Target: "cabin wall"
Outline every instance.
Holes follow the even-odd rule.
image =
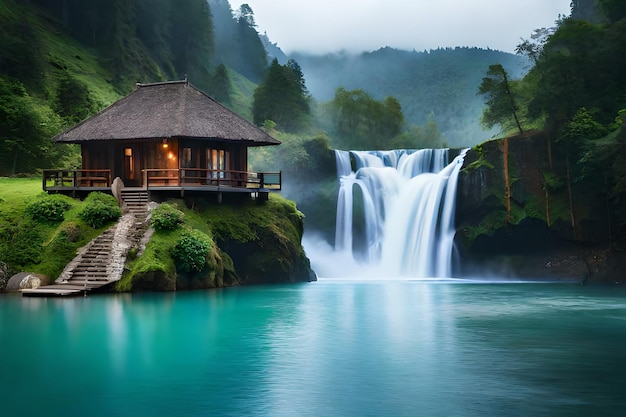
[[[112,178],[120,177],[126,186],[142,186],[144,182],[144,169],[159,169],[163,170],[158,176],[178,176],[175,170],[189,168],[203,170],[224,171],[247,171],[247,149],[246,145],[215,141],[170,138],[157,140],[113,141],[96,141],[81,144],[82,162],[83,170],[104,169],[110,169]],[[180,174],[187,176],[206,175],[206,171],[201,172],[188,171]]]

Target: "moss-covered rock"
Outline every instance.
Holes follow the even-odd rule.
[[[609,248],[610,223],[607,217],[606,196],[587,182],[570,179],[572,201],[568,187],[566,157],[544,132],[532,132],[506,139],[488,141],[472,149],[467,153],[459,179],[457,206],[457,240],[465,273],[494,270],[499,275],[509,275],[529,277],[568,277],[581,280],[602,274],[590,266],[599,247],[612,253],[607,259],[617,256],[616,248]]]
[[[239,205],[236,208],[218,205],[214,206],[206,216],[220,248],[230,255],[241,283],[246,284],[310,281],[315,277],[310,268],[310,264],[301,245],[301,241],[304,229],[303,216],[297,209],[294,203],[277,195],[272,195],[269,201],[259,204],[251,202]]]
[[[166,203],[185,214],[183,228],[172,230],[163,229],[155,231],[141,256],[127,262],[127,272],[115,288],[119,291],[139,291],[152,290],[161,291],[214,288],[243,284],[250,284],[309,281],[315,278],[301,244],[303,230],[303,215],[297,210],[295,203],[273,194],[268,201],[238,200],[234,202],[219,204],[208,199],[196,198],[191,203],[192,207],[186,207],[181,199]],[[185,262],[180,256],[192,257],[184,251],[193,252],[194,262]]]

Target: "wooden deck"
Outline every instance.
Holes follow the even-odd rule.
[[[139,188],[158,191],[186,191],[222,193],[266,193],[280,191],[282,187],[282,172],[250,172],[229,170],[225,171],[191,168],[184,169],[146,169],[142,171],[142,180]],[[112,174],[110,170],[44,170],[42,185],[44,191],[67,194],[86,193],[93,191],[110,191],[112,183]]]

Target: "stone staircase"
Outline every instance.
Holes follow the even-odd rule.
[[[59,283],[82,286],[89,288],[95,288],[113,282],[109,269],[111,249],[117,228],[116,224],[92,241],[80,258],[74,267],[66,277],[62,275],[62,279],[55,281]]]
[[[147,214],[147,205],[149,201],[148,194],[147,190],[143,189],[133,188],[125,188],[121,190],[121,196],[127,210],[132,213],[140,215]]]
[[[34,289],[22,290],[22,296],[37,296],[70,295],[93,290],[119,280],[122,275],[128,251],[131,247],[139,246],[149,225],[148,218],[148,196],[147,191],[138,189],[122,190],[123,208],[124,213],[121,219],[113,226],[94,239],[79,251],[77,255],[65,268],[53,285],[44,286]]]

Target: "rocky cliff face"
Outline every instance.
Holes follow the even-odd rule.
[[[565,157],[555,149],[548,136],[540,131],[486,142],[468,151],[459,180],[457,207],[457,241],[462,261],[462,275],[495,275],[501,277],[574,279],[572,280],[618,281],[623,279],[617,272],[621,266],[621,254],[610,242],[610,218],[606,196],[583,181],[568,181]]]

